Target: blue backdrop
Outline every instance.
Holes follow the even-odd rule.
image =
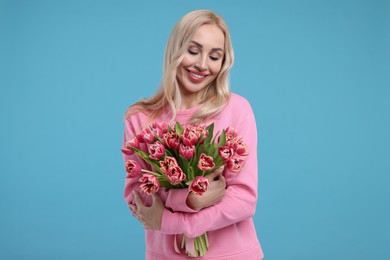
[[[0,259],[142,259],[144,254],[143,228],[132,216],[122,198],[124,171],[120,150],[123,132],[123,114],[128,105],[153,94],[160,82],[164,47],[173,26],[182,15],[194,9],[211,9],[222,15],[230,27],[237,60],[231,75],[232,90],[246,97],[251,103],[255,112],[259,131],[259,199],[255,220],[259,237],[267,260],[388,259],[389,228],[390,140],[390,6],[389,1],[349,1],[345,0],[315,1],[172,1],[44,1],[0,0],[0,204]]]

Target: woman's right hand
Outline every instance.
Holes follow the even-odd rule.
[[[194,210],[198,211],[202,209],[207,207],[212,206],[220,202],[224,196],[226,191],[226,181],[222,173],[225,167],[221,167],[205,177],[208,179],[209,183],[208,190],[201,195],[197,195],[193,192],[189,193],[186,201],[187,205]]]

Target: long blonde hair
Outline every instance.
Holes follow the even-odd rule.
[[[234,54],[231,42],[230,34],[227,26],[223,19],[218,15],[208,10],[197,10],[184,15],[177,23],[171,33],[166,46],[163,70],[163,76],[161,86],[154,96],[140,100],[128,109],[126,116],[138,111],[147,111],[149,118],[154,119],[158,117],[164,112],[168,112],[172,120],[174,120],[181,104],[181,97],[179,85],[176,76],[177,72],[177,68],[180,64],[186,52],[192,37],[196,30],[201,26],[207,24],[217,25],[225,35],[225,52],[221,70],[215,80],[207,86],[201,98],[202,106],[191,118],[190,123],[199,123],[206,119],[216,116],[223,108],[230,98],[229,77],[229,73],[234,61]]]

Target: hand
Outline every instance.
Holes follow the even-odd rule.
[[[165,207],[158,194],[152,194],[152,205],[148,207],[144,204],[141,198],[138,193],[139,192],[133,191],[135,204],[130,204],[128,205],[134,216],[136,216],[139,221],[143,224],[145,229],[150,230],[161,230],[161,223],[163,212]]]
[[[186,202],[189,207],[197,211],[207,207],[212,206],[220,202],[224,196],[226,191],[226,183],[225,179],[222,175],[223,169],[225,168],[221,167],[205,177],[209,180],[209,185],[207,191],[201,195],[197,195],[191,191],[187,198]]]

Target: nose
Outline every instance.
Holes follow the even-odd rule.
[[[199,69],[197,70],[201,71],[207,70],[207,57],[200,56],[198,60],[196,61],[194,65],[196,69]]]

